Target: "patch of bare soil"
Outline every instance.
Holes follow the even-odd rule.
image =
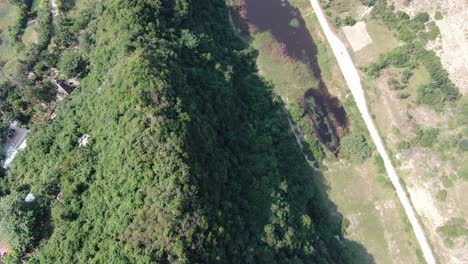
[[[433,17],[437,11],[441,11],[443,15],[442,20],[435,20],[441,32],[441,38],[427,46],[436,51],[441,58],[442,63],[447,70],[452,81],[457,85],[460,90],[464,94],[468,92],[468,5],[468,1],[464,0],[412,0],[408,6],[405,5],[406,0],[392,0],[397,10],[402,10],[413,16],[419,12],[426,11]]]
[[[354,52],[358,51],[362,49],[368,45],[372,43],[372,39],[368,33],[365,22],[359,21],[361,22],[357,22],[354,26],[345,26],[342,28],[345,35]]]

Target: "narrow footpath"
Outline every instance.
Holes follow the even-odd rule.
[[[383,160],[388,175],[395,189],[399,199],[411,224],[417,240],[422,250],[425,259],[428,264],[432,264],[436,263],[433,253],[421,225],[418,220],[414,209],[406,193],[401,184],[395,169],[385,149],[383,142],[373,121],[369,113],[359,74],[346,47],[340,39],[335,34],[328,22],[325,16],[318,0],[310,0],[311,4],[323,31],[330,45],[349,88],[368,129],[376,147]]]

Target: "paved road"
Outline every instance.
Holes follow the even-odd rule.
[[[432,264],[436,263],[433,253],[422,228],[416,216],[414,209],[411,204],[409,199],[401,184],[397,174],[386,151],[382,140],[369,113],[359,74],[345,46],[342,42],[336,35],[330,26],[322,10],[318,0],[310,0],[314,11],[336,58],[340,68],[351,91],[355,101],[369,131],[379,153],[383,159],[387,173],[395,189],[399,199],[411,224],[426,261],[428,264]]]

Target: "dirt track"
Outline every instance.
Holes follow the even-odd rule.
[[[359,74],[345,46],[342,42],[335,34],[324,15],[318,0],[310,0],[311,4],[328,41],[337,60],[338,64],[351,91],[354,99],[369,131],[376,147],[384,162],[387,173],[395,189],[399,199],[411,224],[417,240],[423,252],[424,257],[427,263],[431,264],[436,263],[433,253],[422,228],[418,220],[408,197],[401,184],[398,176],[385,149],[383,142],[369,113]]]

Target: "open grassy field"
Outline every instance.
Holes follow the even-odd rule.
[[[8,27],[15,17],[18,10],[16,7],[8,3],[7,0],[0,0],[0,84],[6,80],[8,75],[11,70],[12,62],[16,55],[15,49],[10,45],[8,38]]]
[[[418,263],[417,252],[418,246],[411,230],[408,226],[402,213],[400,204],[388,182],[385,174],[375,162],[375,155],[362,164],[336,159],[331,154],[324,161],[323,172],[314,179],[325,193],[337,207],[338,212],[348,219],[350,224],[346,232],[347,238],[362,244],[369,252],[377,263]],[[316,86],[317,81],[309,71],[304,63],[292,60],[283,56],[275,56],[275,50],[278,44],[271,34],[267,32],[254,34],[250,44],[259,51],[257,62],[261,75],[271,84],[276,94],[282,98],[289,111],[301,111],[297,103],[307,89]],[[317,58],[323,78],[330,93],[339,98],[346,110],[353,131],[360,131],[367,135],[365,127],[358,111],[351,97],[334,56],[325,39],[318,23],[307,0],[290,0],[293,6],[298,7],[316,45],[318,53]],[[313,137],[310,131],[306,131],[305,137]]]

